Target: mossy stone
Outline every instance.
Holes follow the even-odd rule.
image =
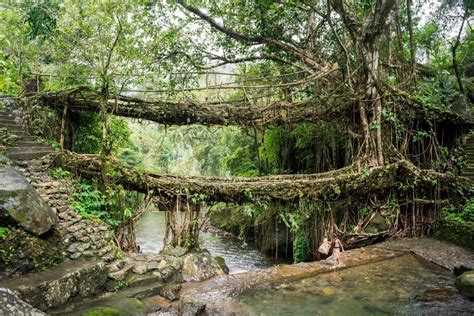
[[[144,303],[138,299],[134,298],[124,298],[119,300],[114,300],[114,302],[108,305],[112,306],[99,306],[88,310],[81,314],[83,316],[131,316],[146,315],[148,311]]]
[[[216,262],[221,269],[222,269],[225,274],[229,274],[229,270],[228,266],[227,266],[224,258],[219,256],[215,256],[217,257],[214,257],[215,262]]]
[[[474,298],[474,270],[469,271],[465,272],[464,273],[456,278],[456,286],[462,295],[463,295],[469,298]]]

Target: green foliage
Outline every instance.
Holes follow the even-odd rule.
[[[116,280],[113,287],[113,289],[111,290],[115,292],[120,290],[126,286],[126,282],[122,280]]]
[[[89,181],[81,180],[75,183],[75,191],[70,200],[71,204],[77,213],[78,212],[83,218],[90,219],[99,218],[103,219],[107,219],[107,213],[105,210],[106,203],[105,198],[100,191],[95,188]]]
[[[469,222],[474,223],[474,196],[468,199],[466,204],[462,207],[457,207],[453,205],[450,204],[444,207],[443,206],[443,211],[446,217],[447,218],[454,221],[461,222]]]
[[[76,134],[75,142],[73,148],[75,152],[82,153],[96,154],[100,153],[102,137],[102,125],[99,115],[94,113],[81,113],[78,119],[78,123],[79,127]],[[133,147],[130,142],[130,137],[131,133],[126,120],[124,119],[109,115],[107,125],[108,125],[107,144],[108,151],[114,153],[121,152],[122,148],[128,148],[130,151]]]
[[[57,180],[59,179],[63,179],[68,177],[72,174],[67,170],[65,170],[65,169],[61,167],[57,167],[57,168],[51,170],[51,172],[50,172],[53,179]]]
[[[0,240],[5,239],[8,234],[14,230],[13,228],[9,227],[4,227],[0,226]]]
[[[134,192],[128,192],[120,185],[112,185],[107,188],[106,194],[102,193],[94,184],[86,180],[81,180],[74,183],[75,191],[69,200],[71,204],[80,215],[87,219],[104,221],[114,229],[118,229],[119,225],[123,222],[128,221],[134,217],[134,210],[140,206],[144,199],[144,195]]]
[[[305,262],[310,260],[310,243],[309,238],[307,234],[300,231],[296,233],[294,242],[293,243],[293,249],[294,263]]]
[[[453,243],[467,248],[474,249],[474,222],[462,222],[458,220],[444,219],[439,225],[436,229],[434,235],[435,239],[445,240],[449,241]]]

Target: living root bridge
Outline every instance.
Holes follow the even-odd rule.
[[[250,126],[279,125],[286,123],[318,122],[340,116],[342,112],[350,110],[350,101],[343,97],[338,98],[339,106],[332,101],[330,107],[325,106],[324,102],[317,99],[296,102],[274,101],[264,105],[251,104],[248,100],[205,102],[197,102],[190,100],[175,101],[153,100],[155,101],[121,95],[112,95],[107,102],[107,112],[120,116],[148,120],[163,124],[174,125],[188,125],[192,124]],[[34,94],[22,101],[33,102],[56,109],[63,109],[67,104],[68,110],[97,112],[101,110],[102,95],[86,87],[69,90],[54,92],[45,92]]]
[[[367,168],[360,170],[354,165],[341,169],[320,174],[265,176],[248,178],[244,177],[204,177],[200,176],[188,177],[143,172],[132,166],[123,164],[116,160],[112,159],[108,161],[110,167],[109,172],[111,180],[129,189],[149,194],[168,200],[178,197],[186,199],[198,195],[207,202],[221,202],[241,203],[250,202],[260,199],[268,201],[295,201],[301,198],[307,198],[314,201],[333,201],[353,197],[357,198],[369,194],[383,194],[386,189],[394,188],[398,184],[418,188],[432,188],[437,185],[440,191],[448,192],[459,186],[472,188],[472,181],[467,178],[439,173],[432,170],[421,170],[405,159],[384,166]],[[100,178],[101,170],[101,161],[98,155],[82,155],[69,152],[60,152],[54,159],[54,164],[59,165],[82,177],[91,179]]]

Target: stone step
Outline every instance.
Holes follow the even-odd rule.
[[[51,148],[51,145],[48,144],[40,141],[29,141],[21,140],[17,142],[16,143],[16,147],[46,147]]]
[[[10,115],[6,114],[0,114],[0,120],[4,119],[7,120],[14,120],[14,117]]]
[[[19,141],[19,142],[23,141],[28,142],[38,142],[38,138],[34,136],[26,135],[22,135],[20,140]]]
[[[26,130],[24,128],[17,124],[9,124],[7,125],[0,125],[0,128],[4,128],[10,131]]]
[[[21,125],[16,122],[12,119],[13,120],[0,120],[0,127],[21,127]]]
[[[0,118],[0,127],[4,125],[13,124],[17,124],[17,122],[13,119],[15,118]]]
[[[15,135],[19,137],[24,137],[28,136],[28,133],[22,129],[20,128],[18,129],[7,129],[8,134],[13,135]]]
[[[31,152],[25,152],[8,154],[7,156],[12,160],[30,160],[40,158],[45,156],[55,151],[51,150],[39,150],[41,151]]]
[[[52,151],[54,150],[50,147],[52,146],[37,144],[33,147],[22,146],[14,147],[7,147],[6,151],[8,156],[10,154],[25,153],[31,153],[48,151]]]
[[[140,297],[146,298],[159,296],[163,298],[170,297],[169,293],[177,298],[176,293],[180,290],[180,285],[163,285],[161,282],[143,287],[138,287],[130,289],[123,289],[119,291],[85,301],[79,301],[64,305],[59,308],[47,311],[50,315],[110,315],[103,311],[108,310],[111,315],[147,315],[147,305],[139,301]],[[169,315],[165,313],[164,315]]]
[[[151,284],[156,283],[162,282],[162,278],[161,275],[139,275],[133,274],[133,278],[126,278],[127,287],[138,287],[147,286]]]
[[[128,297],[136,298],[138,299],[142,299],[153,296],[158,295],[160,295],[163,291],[164,285],[162,281],[158,282],[156,282],[141,286],[132,287],[125,290],[127,298]]]

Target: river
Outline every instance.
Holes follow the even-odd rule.
[[[264,283],[255,287],[249,287],[240,294],[227,296],[217,295],[210,296],[203,300],[206,305],[206,315],[221,315],[223,310],[228,315],[382,315],[472,315],[474,303],[463,297],[459,294],[454,285],[454,277],[449,271],[428,262],[414,255],[409,254],[392,259],[367,264],[327,273],[322,273],[293,281],[288,281]]]
[[[278,263],[284,263],[286,260],[267,257],[259,251],[250,243],[244,245],[239,239],[219,236],[214,236],[209,233],[201,233],[202,247],[208,250],[214,256],[219,256],[225,259],[225,261],[230,270],[230,274],[234,274],[253,270],[266,268]],[[136,240],[142,252],[147,253],[157,253],[163,249],[163,240],[165,228],[165,212],[147,212],[142,217],[138,223],[136,229]]]

